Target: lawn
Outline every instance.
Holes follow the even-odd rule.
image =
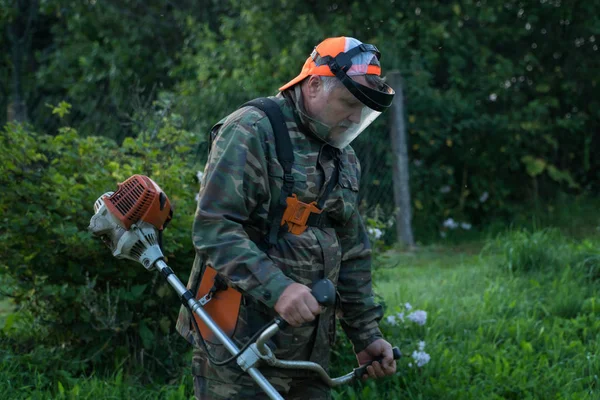
[[[424,247],[413,253],[390,251],[378,258],[375,276],[376,290],[386,305],[386,317],[382,325],[386,337],[401,349],[405,357],[398,363],[398,375],[377,382],[372,381],[338,389],[333,396],[337,399],[600,399],[600,308],[599,281],[591,279],[586,273],[597,260],[600,241],[598,236],[575,242],[560,236],[555,242],[543,236],[513,236],[492,243],[483,250],[479,245],[460,247]],[[111,376],[82,378],[55,374],[48,378],[42,355],[19,356],[3,350],[0,371],[0,390],[11,399],[83,398],[106,399],[187,399],[192,397],[191,379],[187,375],[171,385],[157,387],[140,385],[135,377],[123,376],[118,370]],[[334,375],[348,370],[353,359],[343,339],[336,349]],[[426,311],[428,317],[422,326],[407,317],[418,310]],[[421,367],[412,354],[421,350],[431,359]],[[553,258],[566,256],[554,263]]]

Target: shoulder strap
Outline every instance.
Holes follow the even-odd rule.
[[[294,184],[294,179],[292,173],[292,166],[294,162],[293,148],[285,120],[281,109],[276,102],[268,98],[258,98],[246,103],[242,107],[250,106],[255,107],[265,112],[272,126],[274,134],[277,157],[283,169],[284,178],[279,199],[275,207],[270,207],[268,219],[272,222],[267,239],[267,243],[271,246],[276,244],[280,226],[280,222],[287,206],[286,199],[292,195]]]

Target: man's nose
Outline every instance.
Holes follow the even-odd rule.
[[[360,109],[351,113],[349,117],[348,116],[348,120],[355,124],[359,124],[361,121],[361,109]]]

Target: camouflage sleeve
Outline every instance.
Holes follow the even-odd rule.
[[[285,288],[294,282],[283,273],[264,252],[259,249],[244,230],[244,226],[257,224],[257,215],[267,214],[270,200],[270,191],[265,152],[264,132],[271,129],[270,123],[263,113],[255,109],[242,109],[230,116],[220,130],[213,143],[210,156],[206,166],[193,228],[193,243],[198,254],[205,254],[208,263],[227,279],[232,285],[256,298],[272,308]]]
[[[342,261],[337,288],[340,296],[340,310],[339,314],[341,325],[354,347],[355,354],[362,351],[371,343],[377,339],[382,338],[378,325],[383,315],[383,309],[375,301],[372,289],[371,266],[371,249],[369,239],[361,217],[357,209],[344,228],[338,233],[342,247]]]

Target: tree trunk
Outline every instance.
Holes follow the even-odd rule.
[[[25,58],[30,55],[31,51],[33,31],[34,24],[37,17],[38,9],[38,0],[18,0],[16,6],[16,16],[12,22],[6,28],[11,50],[12,77],[11,92],[11,99],[7,106],[7,118],[8,122],[14,122],[23,123],[28,121],[27,110],[23,88],[23,77]]]
[[[406,129],[404,112],[403,83],[399,72],[392,72],[388,74],[388,81],[396,93],[392,108],[392,122],[390,132],[390,137],[394,156],[393,159],[393,180],[394,196],[396,208],[396,223],[397,237],[404,245],[410,249],[415,248],[411,222],[411,205],[409,179],[409,166]]]

